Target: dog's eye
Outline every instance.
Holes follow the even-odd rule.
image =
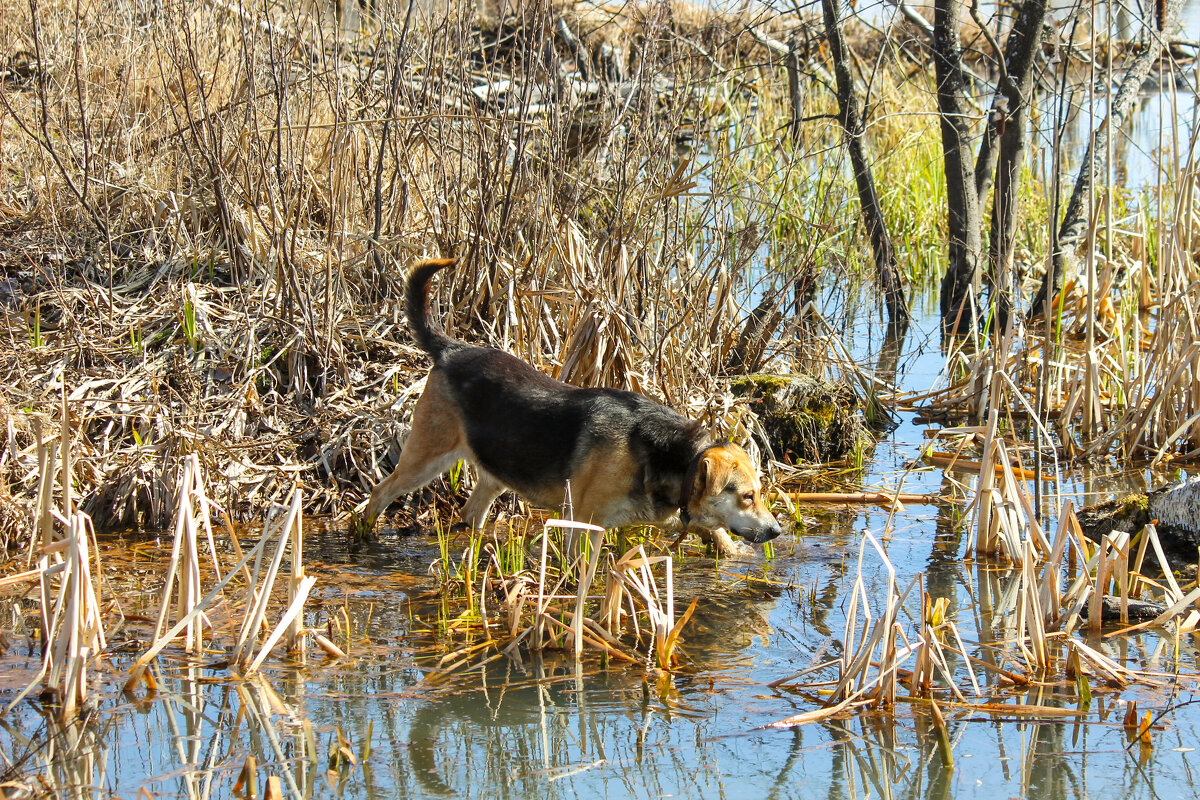
[[[754,492],[747,492],[742,495],[742,500],[747,503],[752,503],[754,499]]]
[[[737,489],[736,485],[731,483],[727,485],[724,489],[725,492],[730,493],[736,493]]]

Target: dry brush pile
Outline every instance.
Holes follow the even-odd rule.
[[[743,414],[721,393],[718,375],[760,369],[796,331],[791,319],[801,299],[790,276],[762,269],[771,198],[753,196],[738,167],[690,148],[698,137],[720,135],[722,154],[744,145],[732,120],[755,103],[753,45],[736,19],[667,2],[612,14],[528,4],[493,19],[470,6],[434,14],[415,5],[380,5],[352,25],[319,6],[184,2],[62,3],[33,0],[0,4],[0,33],[12,44],[0,69],[0,304],[7,343],[0,350],[8,441],[2,463],[15,495],[32,493],[33,415],[51,435],[65,422],[77,435],[76,489],[83,509],[101,526],[164,524],[184,455],[198,455],[216,501],[237,514],[283,499],[299,480],[311,511],[345,510],[386,470],[421,375],[421,355],[409,344],[398,302],[406,266],[419,255],[456,255],[460,266],[437,290],[449,330],[459,337],[501,345],[571,383],[623,386],[653,394],[724,431],[735,431]],[[811,265],[809,244],[794,253]]]

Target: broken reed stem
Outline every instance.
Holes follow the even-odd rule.
[[[178,498],[172,542],[172,550],[169,558],[167,575],[164,582],[158,615],[154,631],[155,640],[160,636],[167,621],[171,602],[172,589],[175,587],[176,579],[180,572],[180,557],[187,552],[183,545],[183,540],[187,534],[187,514],[185,509],[190,507],[190,487],[192,480],[193,463],[191,459],[185,459],[183,470],[179,483]],[[180,596],[176,616],[181,617],[188,612],[183,606]],[[189,650],[192,642],[192,626],[189,625],[186,633]],[[184,590],[181,584],[178,591],[181,595]],[[185,574],[188,570],[186,564],[183,569]]]
[[[288,512],[282,520],[266,526],[262,537],[226,574],[207,595],[192,603],[190,607],[165,634],[158,635],[154,643],[132,666],[124,686],[125,691],[131,691],[144,676],[149,663],[182,632],[199,621],[211,603],[238,574],[253,560],[256,565],[252,580],[247,583],[247,606],[238,637],[232,649],[231,660],[241,666],[246,674],[255,672],[276,644],[290,631],[294,631],[300,645],[306,632],[298,623],[302,620],[303,606],[316,580],[303,574],[303,569],[292,571],[299,576],[294,593],[289,594],[289,606],[261,648],[251,657],[250,649],[263,625],[272,589],[285,549],[289,543],[293,545],[302,537],[301,520],[302,493],[297,487],[293,492]],[[274,555],[260,586],[257,582],[262,554],[271,541],[277,543]],[[327,653],[340,657],[346,654],[322,636],[318,641]],[[198,594],[198,582],[194,588]]]
[[[143,677],[149,663],[179,635],[187,626],[196,617],[221,593],[243,567],[260,555],[269,539],[264,537],[210,590],[183,619],[178,620],[173,627],[155,641],[148,650],[139,657],[129,670],[129,675],[123,687],[123,691],[131,691]]]
[[[96,588],[91,573],[89,539],[92,524],[86,514],[72,512],[71,490],[72,478],[70,451],[71,432],[64,389],[61,405],[62,423],[60,430],[58,451],[61,467],[56,469],[54,450],[46,445],[42,415],[33,415],[39,472],[35,535],[31,540],[30,556],[36,558],[40,605],[39,623],[43,648],[41,667],[31,683],[11,702],[5,712],[12,709],[40,682],[53,691],[59,702],[58,718],[64,722],[73,718],[87,696],[87,669],[93,658],[104,650],[106,645]],[[53,499],[55,474],[60,477],[62,509],[55,509]],[[55,518],[63,524],[63,539],[54,541]],[[52,583],[57,577],[57,591]]]
[[[61,563],[41,569],[41,585],[46,592],[43,596],[41,622],[47,633],[41,668],[30,684],[9,704],[4,713],[8,713],[40,683],[53,691],[59,702],[58,719],[63,722],[71,720],[87,698],[87,669],[92,660],[107,648],[96,590],[90,568],[89,545],[90,520],[85,514],[77,513],[68,522],[64,539],[51,544],[54,552],[65,552],[65,557]],[[58,577],[58,591],[54,592],[49,589],[50,576]]]
[[[303,567],[303,510],[298,506],[294,524],[287,530],[292,550],[288,589],[289,612],[300,601],[288,629],[287,636],[288,652],[296,656],[303,662],[305,654],[302,635],[303,629],[302,609],[304,601],[312,587],[313,582],[306,578]],[[306,581],[310,581],[306,588],[304,585]]]
[[[602,527],[591,524],[569,520],[548,520],[543,527],[543,537],[549,537],[551,529],[569,530],[581,535],[574,536],[578,550],[575,560],[577,568],[577,586],[575,598],[573,619],[571,629],[575,661],[581,660],[583,644],[584,608],[588,593],[592,586],[600,559],[605,531]]]
[[[248,586],[247,611],[231,660],[245,668],[251,661],[250,647],[263,625],[273,586],[286,549],[292,538],[292,530],[301,518],[302,492],[297,488],[292,491],[291,503],[286,515],[281,522],[264,532],[264,541],[273,537],[278,537],[274,555],[260,584]]]
[[[919,645],[908,647],[901,656],[896,646],[896,635],[903,635],[896,621],[901,600],[897,592],[894,567],[880,543],[868,530],[863,529],[858,564],[850,606],[846,617],[841,677],[831,696],[840,701],[855,700],[869,692],[873,702],[883,705],[892,705],[896,700],[897,670],[901,662],[919,649]],[[872,613],[862,572],[868,545],[874,549],[887,573],[887,579],[884,589],[883,610],[877,619]],[[857,617],[860,602],[865,614],[862,637],[856,641]],[[873,662],[878,665],[875,677],[868,680],[867,673]]]
[[[274,630],[268,637],[255,657],[245,670],[246,674],[256,672],[270,652],[284,635],[285,631],[290,634],[294,630],[299,630],[301,617],[304,604],[317,578],[304,576],[300,578],[294,594],[288,607]]]

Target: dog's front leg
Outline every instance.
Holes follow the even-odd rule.
[[[715,549],[719,557],[735,559],[745,558],[753,554],[753,548],[743,542],[735,540],[725,528],[715,528],[708,530],[704,530],[699,533],[702,541]]]

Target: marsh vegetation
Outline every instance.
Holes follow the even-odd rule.
[[[637,794],[948,797],[998,783],[1025,797],[1189,793],[1200,588],[1193,566],[1169,558],[1154,522],[1088,539],[1075,511],[1182,477],[1200,454],[1200,229],[1196,5],[966,4],[722,8],[681,4],[342,3],[0,2],[0,295],[0,407],[7,433],[0,461],[2,773],[5,795],[380,796]],[[457,506],[474,479],[463,466],[394,509],[376,538],[357,540],[347,523],[399,452],[426,365],[406,333],[401,301],[407,264],[423,256],[457,256],[460,267],[437,290],[438,315],[457,338],[504,348],[568,383],[640,390],[743,445],[759,460],[788,534],[745,562],[715,559],[697,544],[648,530],[601,531],[506,498],[486,533],[454,533]],[[792,427],[750,387],[776,384],[811,386]]]

